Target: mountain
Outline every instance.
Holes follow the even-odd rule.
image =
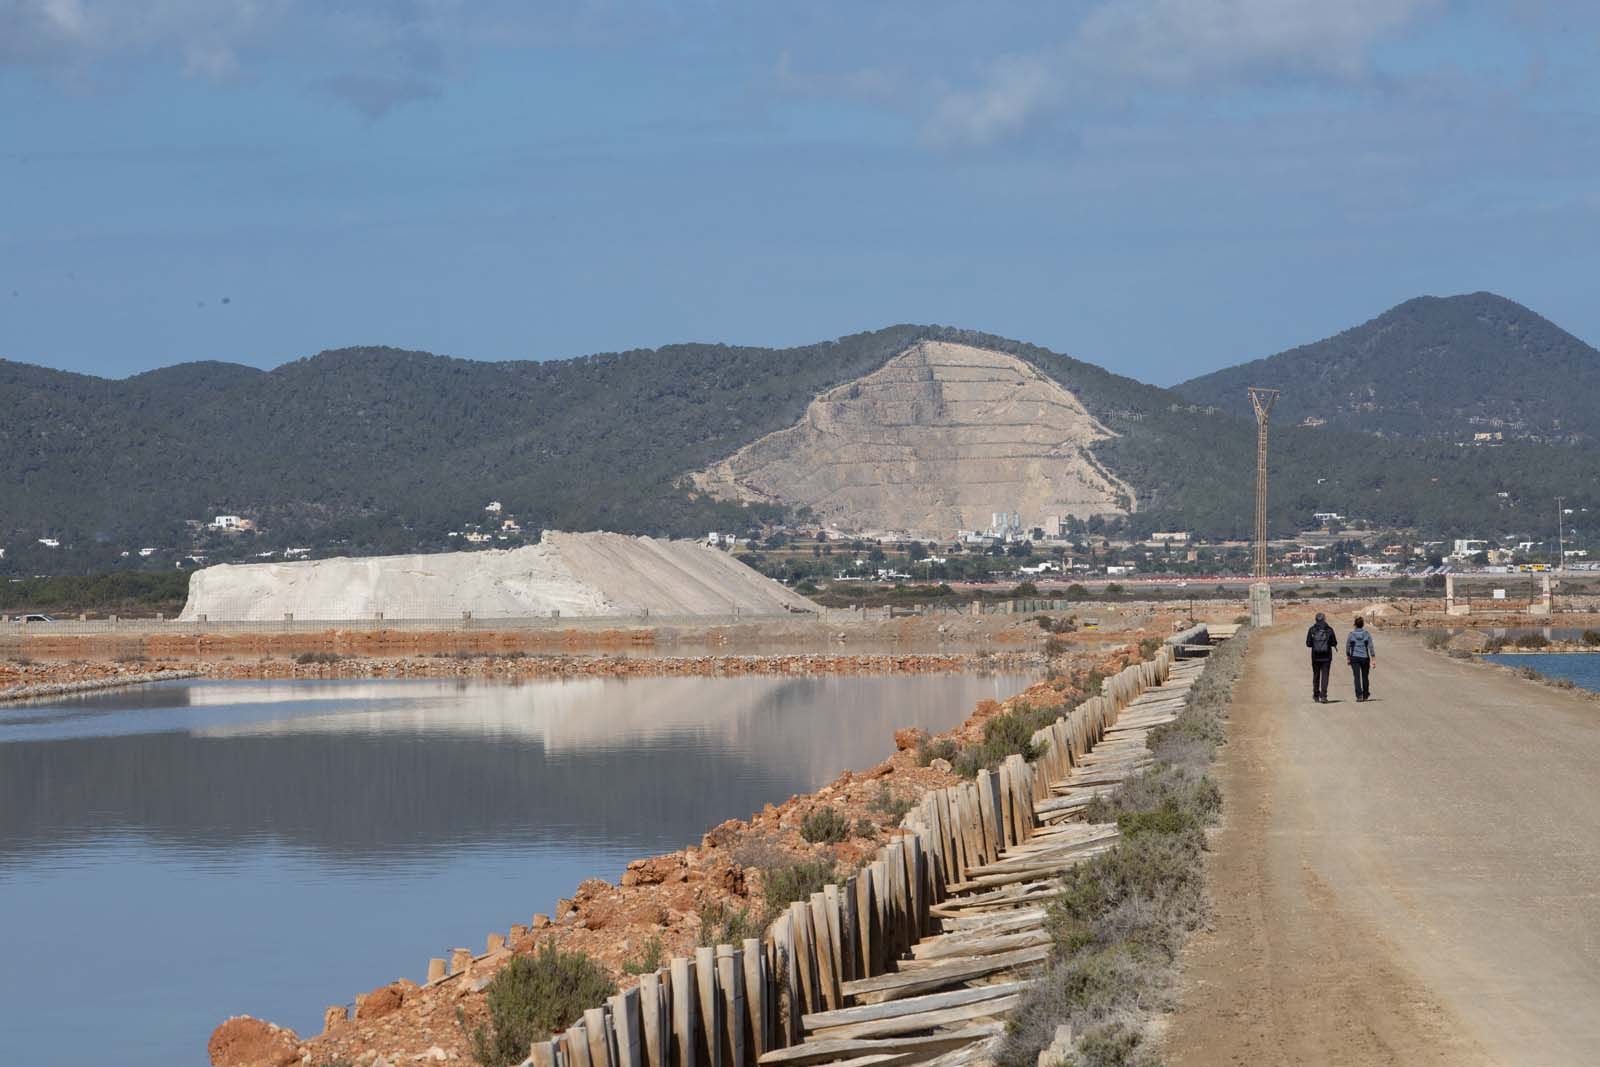
[[[1174,388],[1189,401],[1248,416],[1247,386],[1263,386],[1282,390],[1273,422],[1314,424],[1397,437],[1471,442],[1477,434],[1502,434],[1502,439],[1572,444],[1600,441],[1600,352],[1523,306],[1489,292],[1449,297],[1421,297],[1407,301],[1372,320],[1330,338],[1190,380]]]
[[[993,511],[1029,509],[1113,513],[1135,534],[1178,527],[1209,536],[1246,536],[1250,528],[1255,436],[1252,421],[1036,346],[952,327],[903,325],[791,349],[691,344],[546,362],[479,362],[388,348],[343,348],[264,371],[222,363],[188,364],[114,381],[0,360],[0,568],[18,574],[105,568],[129,548],[160,547],[147,565],[170,566],[174,552],[195,542],[183,521],[235,513],[257,521],[255,538],[200,535],[213,561],[297,544],[344,554],[400,553],[460,546],[448,533],[483,519],[485,502],[496,499],[526,527],[686,536],[749,527],[756,520],[850,504],[856,523],[971,520]],[[1466,536],[1489,511],[1555,495],[1599,497],[1596,450],[1519,442],[1492,449],[1463,449],[1446,440],[1379,440],[1337,429],[1274,428],[1270,521],[1278,532],[1303,528],[1318,509]],[[40,537],[59,538],[62,549],[41,548]]]

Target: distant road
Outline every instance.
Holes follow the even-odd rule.
[[[1215,930],[1197,937],[1185,960],[1182,1005],[1168,1038],[1169,1062],[1176,1065],[1289,1064],[1600,1064],[1600,703],[1428,652],[1412,639],[1379,632],[1372,702],[1356,704],[1342,659],[1335,662],[1332,705],[1311,703],[1302,623],[1258,635],[1235,709],[1221,770],[1226,798],[1225,823],[1213,846]]]

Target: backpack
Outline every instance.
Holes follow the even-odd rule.
[[[1313,654],[1318,656],[1331,655],[1331,630],[1323,625],[1312,629],[1311,634],[1311,647]]]

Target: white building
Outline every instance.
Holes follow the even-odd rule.
[[[55,549],[60,547],[60,542],[57,538],[45,537],[37,539],[38,543],[48,548]]]
[[[1165,532],[1153,532],[1150,539],[1153,544],[1162,544],[1185,545],[1189,543],[1191,536],[1189,532],[1183,531],[1169,531]]]
[[[503,511],[503,504],[499,501],[491,501],[485,506],[484,510],[489,513],[498,515]]]
[[[253,528],[253,522],[236,515],[216,515],[214,519],[209,525],[210,529],[225,531],[239,531]]]
[[[1455,539],[1453,543],[1452,558],[1465,558],[1486,550],[1488,546],[1488,541],[1479,539]]]

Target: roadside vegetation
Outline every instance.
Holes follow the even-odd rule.
[[[516,956],[494,976],[485,992],[490,1025],[475,1027],[470,1034],[475,1058],[485,1067],[508,1067],[525,1061],[531,1043],[572,1026],[586,1009],[602,1003],[617,989],[602,967],[586,955],[544,945],[531,956]]]
[[[1171,1009],[1177,954],[1188,934],[1200,926],[1208,913],[1204,881],[1205,828],[1215,821],[1221,805],[1221,793],[1207,772],[1218,746],[1225,741],[1224,722],[1247,647],[1248,630],[1219,647],[1191,691],[1188,706],[1175,721],[1151,732],[1148,742],[1155,763],[1088,808],[1090,822],[1117,822],[1121,837],[1116,847],[1074,868],[1048,913],[1055,951],[1045,973],[1029,988],[1010,1025],[997,1061],[1004,1067],[1034,1067],[1062,1023],[1071,1026],[1076,1045],[1063,1067],[1153,1067],[1160,1062],[1148,1029],[1156,1013]]]

